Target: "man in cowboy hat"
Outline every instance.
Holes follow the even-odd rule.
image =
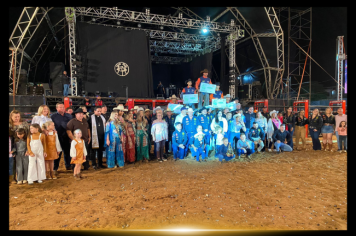
[[[170,97],[171,102],[168,104],[177,104],[177,99],[176,95],[173,94],[171,98]]]
[[[212,101],[212,99],[222,99],[224,97],[223,94],[223,93],[220,89],[220,83],[218,82],[215,83],[216,87],[215,94],[210,94],[210,101]]]
[[[90,153],[91,147],[91,135],[89,125],[86,119],[83,118],[84,114],[83,110],[79,107],[77,110],[72,113],[75,114],[75,118],[71,119],[67,124],[66,131],[68,136],[70,140],[71,141],[75,139],[73,135],[75,129],[80,129],[82,133],[82,137],[81,137],[84,141],[87,152]],[[83,162],[84,170],[88,170],[89,166],[89,160]]]
[[[212,84],[211,81],[211,79],[207,77],[208,75],[208,71],[207,69],[203,69],[205,70],[201,71],[202,76],[198,78],[198,79],[195,85],[197,93],[198,91],[199,93],[199,103],[198,108],[201,109],[202,107],[202,103],[204,99],[204,106],[210,105],[209,104],[209,94],[207,93],[201,92],[199,91],[201,83],[205,83]]]
[[[91,132],[91,138],[92,136],[91,145],[91,154],[90,152],[93,168],[96,169],[105,168],[102,163],[102,157],[104,148],[105,134],[106,122],[105,118],[101,114],[101,108],[102,107],[98,106],[94,108],[94,114],[89,117],[88,122],[89,128]],[[98,163],[96,163],[96,159],[98,159]]]
[[[187,85],[187,87],[183,88],[181,97],[184,98],[182,97],[186,94],[196,94],[196,90],[193,86],[192,88],[192,81],[193,80],[189,79],[186,81],[185,82]],[[185,104],[191,107],[195,105],[193,104]]]
[[[187,114],[189,114],[183,118],[182,122],[183,126],[183,130],[187,133],[188,139],[189,141],[191,137],[194,133],[195,133],[196,129],[199,124],[199,122],[196,116],[193,115],[194,112],[192,108],[188,108]]]
[[[169,107],[166,111],[166,115],[162,118],[166,121],[168,125],[168,142],[165,142],[165,150],[166,150],[165,154],[166,156],[169,152],[169,145],[170,141],[172,146],[172,135],[175,130],[174,124],[175,122],[175,114],[172,114],[172,111]]]

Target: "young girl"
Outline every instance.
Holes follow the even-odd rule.
[[[57,179],[57,177],[54,173],[53,166],[54,168],[54,160],[57,159],[59,154],[62,150],[59,141],[57,133],[55,130],[54,122],[52,121],[47,121],[42,125],[42,129],[43,129],[47,130],[46,140],[47,152],[47,157],[45,158],[46,174],[46,178],[49,179]]]
[[[42,180],[46,179],[45,168],[45,163],[44,158],[47,156],[46,151],[47,150],[46,145],[46,139],[45,135],[42,135],[42,131],[40,126],[36,123],[30,125],[30,134],[27,138],[27,146],[28,152],[30,156],[29,158],[28,179],[28,184],[33,184],[33,181],[38,181],[38,183],[42,183]]]
[[[80,129],[76,129],[74,132],[74,136],[75,138],[71,143],[70,156],[72,157],[71,164],[75,164],[74,173],[74,178],[79,181],[81,177],[82,178],[80,171],[82,163],[86,161],[87,151],[83,139],[81,139],[82,135],[82,133]]]
[[[223,145],[223,137],[224,139],[223,131],[222,127],[218,126],[217,125],[215,130],[216,136],[216,140],[215,153],[215,157],[219,156],[218,155],[218,151],[221,145]]]
[[[344,141],[344,150],[343,152],[347,153],[347,132],[346,121],[341,121],[339,127],[337,127],[337,131],[339,136],[339,141],[341,149],[339,152],[340,154],[342,151],[342,141]]]
[[[27,183],[28,172],[29,162],[29,158],[27,150],[26,142],[27,136],[25,131],[23,128],[19,128],[16,132],[16,136],[13,151],[13,155],[16,159],[16,166],[17,180],[17,184],[23,184]]]

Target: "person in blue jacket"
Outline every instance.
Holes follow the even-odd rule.
[[[193,136],[194,139],[192,144],[190,147],[191,152],[193,157],[196,157],[196,161],[201,162],[200,158],[200,154],[202,157],[202,161],[205,161],[206,163],[207,152],[205,151],[206,147],[205,141],[204,138],[204,133],[200,132]]]
[[[237,143],[237,150],[238,158],[240,159],[241,154],[246,154],[247,158],[251,159],[250,158],[251,154],[253,154],[253,151],[251,141],[247,140],[245,135],[246,134],[242,133],[240,134],[240,138]]]
[[[188,94],[196,94],[196,90],[193,86],[192,88],[192,81],[193,80],[189,79],[185,82],[187,85],[187,87],[183,88],[182,93],[181,99],[182,98],[183,100],[183,95]],[[192,107],[194,106],[194,103],[189,103],[191,104],[186,104],[187,106]]]
[[[251,128],[249,134],[248,132],[248,137],[254,144],[252,147],[252,149],[257,148],[257,153],[260,153],[264,146],[263,139],[264,141],[264,132],[262,128],[258,127],[258,123],[257,122],[253,122],[253,127]]]
[[[281,124],[279,129],[275,131],[272,137],[275,143],[274,144],[275,147],[278,155],[280,153],[280,149],[279,151],[280,147],[282,151],[293,151],[293,149],[287,144],[290,140],[292,138],[289,132],[285,130],[285,124]]]
[[[230,161],[231,159],[235,158],[235,155],[233,154],[227,154],[228,147],[229,143],[227,138],[224,138],[223,141],[223,145],[220,146],[218,150],[218,154],[217,156],[219,159],[220,163],[225,159],[226,161]]]
[[[187,152],[188,148],[188,141],[187,134],[183,131],[182,130],[182,123],[178,122],[176,124],[176,130],[173,132],[172,139],[173,159],[176,161],[179,157],[179,159],[183,159]]]
[[[210,145],[210,140],[211,134],[210,127],[211,121],[211,117],[207,115],[207,109],[208,108],[204,107],[198,111],[201,113],[198,117],[199,124],[202,126],[202,131],[205,135],[206,143],[208,145]]]
[[[206,145],[205,144],[205,149],[203,149],[207,152],[205,153],[208,153],[210,148],[208,144],[208,142],[211,140],[207,139],[211,137],[206,136],[204,132],[203,131],[203,127],[200,125],[198,125],[196,131],[190,139],[189,138],[188,145],[191,146],[194,142],[194,135],[198,133],[204,133],[204,142]],[[208,157],[208,154],[207,155]]]
[[[199,124],[199,122],[196,116],[193,115],[194,112],[192,108],[188,108],[188,115],[183,118],[182,121],[183,127],[183,129],[187,134],[189,140],[195,132],[197,127]]]

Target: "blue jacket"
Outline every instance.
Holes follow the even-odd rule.
[[[198,138],[195,138],[193,137],[192,145],[193,143],[196,148],[197,148],[201,147],[200,148],[204,149],[205,141],[203,138],[200,144],[200,140],[199,142]]]
[[[235,120],[231,119],[227,121],[228,125],[228,132],[231,131],[233,121]]]
[[[187,133],[192,133],[196,132],[196,129],[199,124],[199,122],[196,116],[193,116],[191,120],[188,115],[184,117],[182,121],[183,126],[183,130]]]
[[[210,127],[211,119],[209,115],[203,116],[205,115],[200,115],[198,116],[199,126],[200,124],[203,128],[203,132],[206,129],[210,130]]]
[[[182,92],[184,94],[194,94],[196,89],[193,87],[188,88],[188,86],[184,88]]]
[[[228,145],[226,146],[223,144],[222,146],[221,144],[218,150],[218,154],[220,154],[224,156],[226,156],[227,151],[228,149]]]
[[[168,126],[168,131],[169,133],[173,133],[175,131],[174,122],[175,124],[175,119],[176,115],[172,114],[170,118],[169,119],[167,115],[164,117],[162,118],[167,122]]]
[[[264,136],[264,132],[262,128],[258,127],[256,130],[254,127],[252,127],[249,132],[248,134],[248,138],[253,141],[259,138],[262,140],[263,140]]]
[[[183,130],[179,132],[180,131],[176,130],[173,132],[172,139],[173,144],[174,144],[178,146],[178,145],[183,144],[185,146],[188,142],[187,134]]]
[[[213,98],[216,99],[221,99],[222,97],[222,91],[220,90],[216,91],[215,90],[215,94],[213,94]]]
[[[251,113],[251,114],[247,112],[244,114],[246,119],[245,124],[246,128],[249,129],[252,127],[254,120],[256,116],[256,114],[255,113]]]
[[[242,141],[240,138],[237,143],[237,148],[240,149],[245,148],[245,149],[249,148],[251,149],[251,144],[249,140],[245,139],[245,142],[242,142]],[[250,145],[248,148],[247,145],[248,144]]]

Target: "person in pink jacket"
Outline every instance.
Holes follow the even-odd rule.
[[[344,148],[343,152],[347,153],[347,132],[346,121],[341,121],[339,127],[337,127],[337,130],[339,138],[339,147],[340,149],[339,151],[341,154],[342,150],[342,142],[344,142]]]

